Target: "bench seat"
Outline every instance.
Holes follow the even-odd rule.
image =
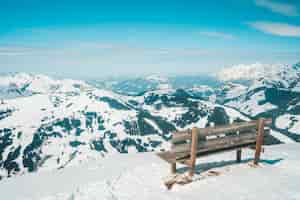
[[[170,151],[163,151],[165,152],[160,152],[156,154],[162,159],[171,164],[176,163],[176,154],[174,152]]]

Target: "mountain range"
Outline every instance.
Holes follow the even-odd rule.
[[[272,66],[272,70],[264,70],[252,76],[245,75],[252,72],[251,67],[236,67],[222,70],[218,75],[206,77],[202,76],[184,76],[170,77],[152,76],[123,80],[113,80],[109,81],[93,80],[85,81],[65,79],[56,80],[44,75],[37,75],[21,73],[0,76],[0,179],[36,171],[59,169],[72,165],[102,158],[115,153],[131,153],[163,150],[169,148],[169,142],[173,131],[191,128],[195,126],[200,127],[228,124],[237,121],[245,121],[262,117],[271,117],[273,121],[271,135],[267,142],[269,144],[300,142],[300,63],[291,66],[285,65]],[[260,70],[257,64],[252,66],[256,70]],[[235,69],[241,74],[236,76]]]

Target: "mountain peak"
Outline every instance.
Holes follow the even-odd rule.
[[[159,75],[153,74],[154,75],[150,75],[145,78],[146,80],[151,81],[162,83],[167,82],[167,78],[164,77]]]

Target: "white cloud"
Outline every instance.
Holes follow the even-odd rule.
[[[235,37],[233,35],[226,33],[214,31],[200,31],[200,33],[199,31],[200,35],[208,37],[220,38],[225,39],[234,39]]]
[[[292,25],[283,23],[265,22],[261,21],[263,22],[255,22],[249,23],[251,26],[265,33],[281,36],[298,37],[300,37],[300,26]]]
[[[270,0],[255,0],[256,5],[262,7],[266,8],[272,11],[273,12],[288,16],[299,16],[299,13],[296,6],[288,3],[279,2],[275,2]]]
[[[252,80],[256,79],[260,77],[273,76],[277,73],[278,73],[278,69],[282,66],[284,65],[280,64],[264,64],[257,62],[258,63],[248,64],[242,64],[234,65],[230,67],[224,68],[221,70],[216,74],[219,79],[223,81],[242,80]]]

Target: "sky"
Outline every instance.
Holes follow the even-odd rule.
[[[19,72],[40,73],[59,76],[93,78],[111,76],[122,76],[156,74],[172,75],[183,74],[207,74],[214,73],[223,68],[241,64],[263,63],[268,64],[292,64],[300,61],[300,0],[294,0],[195,0],[153,0],[149,1],[135,0],[112,0],[108,1],[100,0],[81,0],[0,0],[0,73]]]

